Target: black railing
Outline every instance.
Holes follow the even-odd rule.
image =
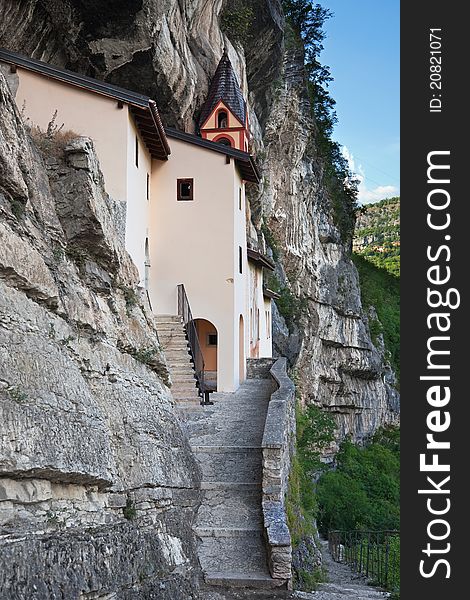
[[[188,298],[183,284],[177,285],[178,297],[178,313],[182,318],[188,341],[194,366],[199,394],[202,398],[202,402],[208,402],[208,392],[205,383],[205,365],[200,343],[198,338],[196,326],[192,314]]]
[[[330,531],[328,535],[329,550],[334,560],[349,565],[352,570],[363,575],[379,586],[392,591],[400,590],[400,535],[398,531]]]

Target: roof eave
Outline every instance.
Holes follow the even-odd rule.
[[[167,127],[165,130],[167,136],[185,142],[194,144],[211,151],[226,155],[234,159],[243,179],[248,182],[259,183],[260,179],[260,174],[253,156],[241,150],[201,138],[193,134],[189,134],[185,132],[172,128]]]

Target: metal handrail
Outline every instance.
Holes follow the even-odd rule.
[[[400,588],[399,571],[400,554],[399,549],[399,531],[392,530],[376,531],[353,530],[349,531],[331,530],[328,534],[328,544],[330,553],[335,561],[348,564],[352,570],[365,576],[386,589],[395,590]],[[393,538],[398,538],[398,544],[393,542]]]
[[[204,399],[206,398],[205,373],[205,364],[199,340],[195,323],[192,314],[188,298],[183,284],[177,285],[178,297],[178,313],[182,318],[190,348],[191,354],[193,360],[199,394]]]

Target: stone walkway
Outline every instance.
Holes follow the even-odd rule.
[[[367,585],[367,581],[364,577],[352,572],[348,566],[334,561],[328,550],[328,542],[322,541],[323,564],[328,574],[329,583],[321,584],[315,592],[304,597],[313,599],[311,600],[345,600],[349,599],[362,600],[381,600],[388,598],[389,594]],[[299,599],[303,597],[298,595]]]
[[[206,583],[228,587],[245,585],[264,588],[276,585],[268,572],[262,520],[261,500],[262,455],[261,446],[268,403],[273,389],[273,381],[260,379],[247,379],[235,393],[212,393],[211,398],[215,405],[186,411],[186,427],[192,448],[202,469],[202,487],[203,499],[196,519],[196,532],[200,539],[199,556]]]

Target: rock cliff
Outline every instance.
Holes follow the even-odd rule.
[[[262,169],[263,181],[260,191],[252,194],[247,226],[252,243],[269,252],[273,249],[278,266],[277,278],[289,296],[292,314],[287,319],[277,311],[275,338],[277,351],[287,355],[298,376],[299,389],[305,402],[315,402],[334,414],[338,423],[338,438],[350,434],[360,441],[382,424],[397,420],[399,401],[397,391],[383,379],[387,369],[380,351],[371,342],[366,314],[362,311],[357,273],[350,259],[349,243],[344,242],[335,223],[333,204],[322,182],[323,166],[316,147],[316,130],[305,89],[302,48],[293,42],[286,26],[279,0],[190,0],[157,2],[152,0],[113,3],[113,11],[101,0],[34,0],[30,2],[5,0],[0,8],[0,45],[146,93],[157,99],[165,124],[195,131],[195,120],[206,93],[209,82],[225,45],[249,101],[253,146]],[[248,29],[248,34],[240,35],[240,15]]]
[[[2,430],[0,469],[0,517],[4,532],[0,589],[17,586],[27,598],[79,597],[90,599],[133,598],[196,599],[198,569],[191,524],[197,502],[197,468],[179,424],[167,387],[168,375],[146,299],[136,288],[136,272],[121,244],[90,140],[36,140],[42,155],[32,143],[1,79],[0,98],[0,387]],[[0,4],[0,46],[151,95],[156,99],[165,124],[195,131],[196,118],[225,45],[248,99],[253,142],[264,178],[259,190],[251,192],[247,224],[250,242],[276,259],[276,278],[290,304],[289,312],[276,310],[275,349],[289,358],[304,402],[315,402],[336,416],[339,439],[346,434],[362,440],[381,425],[398,418],[398,394],[388,382],[382,349],[374,347],[361,303],[357,274],[334,218],[333,204],[322,182],[323,165],[316,148],[316,130],[305,89],[302,49],[290,40],[278,0],[239,0],[239,5],[249,7],[250,34],[242,40],[234,20],[220,18],[228,3],[220,0],[3,0]],[[46,581],[41,578],[41,560],[55,576]],[[77,562],[84,566],[79,572],[72,567]]]
[[[116,232],[92,142],[85,138],[69,140],[62,136],[35,136],[43,154],[35,147],[12,100],[4,78],[0,72],[0,524],[2,529],[0,588],[4,598],[155,598],[155,588],[162,599],[191,598],[197,586],[198,568],[191,525],[197,502],[198,469],[175,413],[174,404],[166,384],[168,375],[150,310],[136,285],[137,273]]]

